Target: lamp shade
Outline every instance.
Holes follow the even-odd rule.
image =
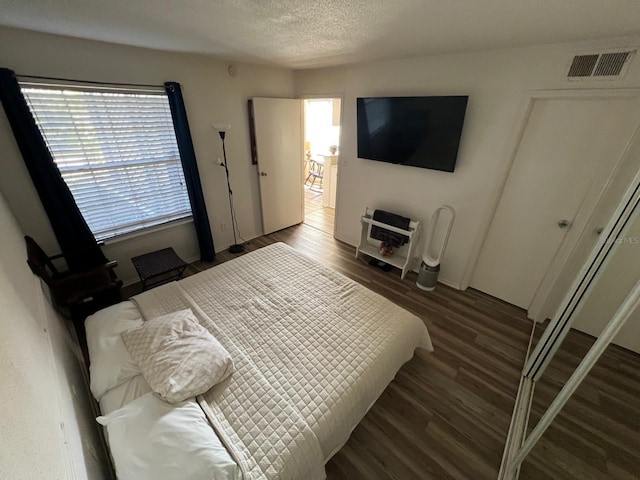
[[[212,126],[216,131],[221,132],[226,132],[231,129],[231,125],[230,124],[220,123],[212,123]]]

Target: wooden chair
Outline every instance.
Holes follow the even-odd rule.
[[[85,317],[104,307],[121,301],[120,291],[122,283],[113,270],[117,265],[117,261],[111,261],[106,264],[80,271],[72,271],[60,272],[55,266],[52,260],[64,258],[63,254],[48,256],[32,237],[25,236],[28,257],[27,262],[33,273],[39,276],[49,287],[53,301],[63,314],[75,321],[83,321]]]
[[[315,188],[320,191],[322,190],[322,186],[324,170],[324,165],[323,161],[312,159],[310,165],[309,173],[305,181],[305,185],[311,179],[312,181],[310,187],[311,190],[314,190],[314,188],[316,181],[319,181],[319,187]]]

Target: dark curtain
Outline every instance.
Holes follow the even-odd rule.
[[[58,169],[22,94],[14,72],[5,68],[0,68],[0,98],[22,156],[68,265],[72,271],[81,271],[107,262],[86,222],[81,214],[73,197]]]
[[[208,216],[191,136],[185,107],[180,84],[175,82],[166,82],[165,86],[167,93],[180,155],[190,202],[201,255],[201,261],[213,261],[215,257],[214,245]]]

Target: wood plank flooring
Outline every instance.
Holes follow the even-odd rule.
[[[354,258],[355,249],[316,228],[303,224],[252,240],[247,245],[247,252],[278,241],[284,242],[386,297],[421,317],[429,329],[436,351],[431,354],[419,352],[405,365],[353,433],[349,441],[326,465],[329,480],[390,479],[496,479],[531,329],[531,325],[523,310],[474,290],[462,292],[440,285],[431,293],[422,292],[415,285],[415,274],[409,273],[404,281],[399,279],[399,269],[386,273]],[[568,438],[580,438],[589,425],[558,422],[558,428],[564,435],[553,434],[549,438],[549,446],[534,452],[531,473],[524,472],[527,478],[605,478],[570,476],[570,472],[590,472],[597,468],[589,459],[605,450],[607,442],[615,443],[613,438],[594,439],[595,433],[587,431],[590,441],[580,441],[574,449],[564,445]],[[624,453],[633,447],[637,453],[637,435],[626,429],[624,439],[629,440],[629,447],[618,455],[610,454],[607,478],[629,478],[630,464],[636,461]],[[620,368],[626,374],[619,381],[629,378],[636,382],[639,368],[622,353],[616,352]],[[220,252],[213,264],[194,264],[189,267],[189,274],[236,257],[228,252]],[[601,407],[607,408],[606,402],[617,408],[623,401],[616,401],[617,390],[612,390],[602,396]],[[581,455],[571,455],[568,460],[547,461],[548,456],[583,448]],[[127,294],[136,293],[136,286],[128,288]],[[604,384],[608,380],[601,376],[598,380]],[[562,462],[576,463],[574,468]],[[595,409],[588,414],[599,415]]]
[[[574,479],[640,479],[640,356],[615,345],[610,345],[587,377],[578,388],[556,420],[547,431],[522,467],[520,476],[521,480]],[[529,425],[529,431],[534,427],[596,339],[577,330],[572,330],[540,380],[536,383]],[[538,334],[543,333],[540,326]]]
[[[322,191],[316,191],[312,190],[307,186],[304,187],[305,199],[305,218],[304,223],[320,230],[330,235],[333,235],[334,229],[335,209],[322,206]]]

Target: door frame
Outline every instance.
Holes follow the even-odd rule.
[[[521,99],[516,118],[520,118],[520,121],[516,122],[508,144],[507,155],[503,172],[498,183],[494,189],[490,204],[481,223],[482,227],[474,245],[460,285],[460,290],[465,290],[470,287],[471,280],[504,192],[505,187],[515,161],[521,142],[526,130],[535,102],[541,100],[579,99],[640,97],[640,88],[604,88],[602,89],[577,89],[529,91],[524,93]],[[556,253],[548,271],[560,261],[565,265],[572,248],[566,248],[566,236],[558,250],[565,250],[563,259],[559,259]],[[617,171],[624,156],[624,152],[611,171],[600,192],[598,200]],[[560,268],[552,278],[547,275],[543,278],[544,288],[548,289],[547,283],[552,285],[562,272]],[[586,226],[598,203],[596,201],[586,217],[584,226]],[[574,246],[586,232],[583,227],[572,243]],[[538,303],[537,296],[543,287],[542,283],[535,294],[531,304]],[[625,153],[633,142],[636,135],[634,134],[624,149]],[[580,215],[583,207],[581,206],[576,217]],[[538,302],[544,304],[545,298]],[[535,319],[540,321],[545,319]]]
[[[340,124],[339,147],[337,156],[338,158],[337,162],[338,166],[336,174],[336,199],[334,213],[333,237],[336,238],[337,224],[338,215],[337,214],[341,191],[340,185],[341,173],[343,166],[342,160],[343,140],[344,110],[345,95],[343,93],[339,94],[302,94],[296,97],[302,101],[302,120],[303,144],[306,131],[305,118],[305,111],[304,100],[319,99],[340,99]],[[303,222],[304,224],[305,215],[303,212]],[[304,203],[302,209],[306,211]],[[304,177],[303,179],[303,189],[304,187]]]

